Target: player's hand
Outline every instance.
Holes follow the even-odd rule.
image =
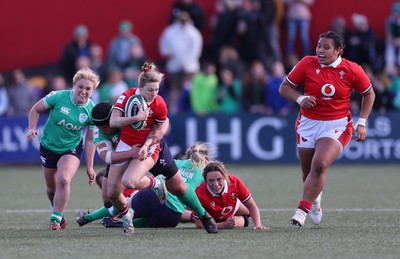
[[[149,112],[150,108],[147,108],[147,109],[143,111],[142,109],[142,105],[140,104],[139,110],[136,116],[135,117],[137,121],[146,121],[149,115]]]
[[[234,228],[236,227],[236,223],[235,216],[232,216],[228,218],[227,219],[224,223],[224,228],[225,228],[229,229]]]
[[[148,156],[148,151],[149,147],[146,145],[142,145],[144,146],[140,147],[138,155],[139,155],[139,160],[145,160]]]
[[[137,159],[139,158],[140,146],[139,144],[136,144],[130,147],[132,148],[129,151],[131,160],[132,159]]]
[[[93,185],[93,184],[95,181],[96,174],[93,168],[89,168],[91,169],[87,169],[87,172],[86,170],[89,180],[89,184],[90,186]]]
[[[303,98],[305,99],[300,103],[300,107],[302,107],[304,109],[308,109],[313,108],[316,104],[316,98],[313,96],[307,96],[307,98]]]
[[[364,141],[366,137],[367,133],[366,128],[365,126],[358,125],[356,128],[356,141],[359,142]]]
[[[254,225],[253,230],[259,230],[257,229],[262,230],[269,230],[269,228],[265,226],[259,225],[261,226],[255,226]]]
[[[29,141],[33,141],[35,138],[35,137],[39,135],[39,132],[35,129],[30,129],[27,133],[27,137]]]

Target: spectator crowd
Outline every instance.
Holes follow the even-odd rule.
[[[310,42],[309,33],[310,25],[313,21],[310,9],[316,0],[215,0],[215,13],[208,21],[200,2],[195,0],[176,0],[170,11],[170,21],[159,36],[159,53],[163,60],[157,63],[166,75],[166,79],[159,92],[166,100],[170,114],[191,112],[197,114],[250,112],[254,114],[273,115],[287,115],[295,106],[281,97],[278,92],[279,87],[288,72],[304,55],[313,55],[314,43]],[[51,91],[71,88],[72,78],[76,71],[84,67],[89,67],[101,77],[101,83],[91,98],[95,103],[106,101],[114,103],[120,94],[129,88],[137,86],[137,80],[143,64],[147,59],[145,48],[139,36],[134,34],[134,24],[128,20],[122,20],[118,26],[118,32],[110,41],[107,52],[90,37],[89,28],[83,24],[78,24],[73,31],[73,38],[65,46],[62,52],[55,73],[46,77],[38,76],[27,78],[22,69],[15,69],[6,76],[0,72],[0,116],[26,116],[34,103]],[[362,14],[354,13],[351,17],[351,26],[344,17],[334,17],[330,29],[343,36],[346,47],[342,56],[361,65],[367,73],[373,85],[376,95],[374,109],[382,114],[392,109],[400,109],[400,1],[395,0],[386,21],[386,38],[381,41],[377,38],[373,29],[369,25],[368,17]],[[360,100],[354,95],[351,106],[353,112],[358,110]],[[281,50],[280,32],[287,32],[285,44]],[[203,34],[209,24],[211,31],[210,37],[205,41]],[[295,47],[296,35],[300,37],[301,48]]]

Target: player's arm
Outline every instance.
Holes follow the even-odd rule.
[[[250,216],[254,224],[253,229],[268,229],[268,228],[263,226],[261,222],[261,218],[259,209],[257,205],[252,197],[250,197],[247,201],[243,203],[248,209],[250,213]]]
[[[134,146],[130,149],[130,150],[117,152],[112,150],[112,145],[111,141],[106,140],[101,142],[97,144],[97,152],[101,159],[108,164],[119,163],[128,160],[138,158],[138,147]]]
[[[40,115],[40,113],[42,113],[47,110],[48,110],[48,108],[44,103],[43,97],[32,107],[29,113],[28,120],[29,129],[27,135],[27,137],[29,141],[33,141],[36,136],[40,134],[39,133],[37,129],[37,125]]]
[[[295,86],[290,83],[286,78],[283,83],[281,85],[279,89],[279,94],[286,99],[291,101],[293,102],[297,102],[302,108],[307,109],[314,107],[316,104],[316,100],[314,96],[308,96],[302,95],[296,90]]]
[[[167,118],[163,123],[159,124],[154,124],[148,136],[147,137],[149,140],[150,145],[154,143],[159,142],[164,136],[168,130],[169,126],[169,118]],[[150,141],[151,139],[151,143]]]
[[[372,109],[374,102],[375,98],[375,94],[373,89],[371,86],[370,88],[367,92],[362,95],[361,109],[358,122],[356,123],[355,127],[357,134],[356,142],[357,141],[363,141],[366,137],[367,132],[366,129],[366,122]]]
[[[87,174],[89,178],[89,185],[92,185],[95,181],[95,177],[96,175],[93,166],[94,162],[95,146],[94,142],[93,141],[93,128],[89,127],[86,134],[85,141],[85,150],[86,164]]]
[[[110,119],[110,127],[118,128],[135,123],[136,122],[143,121],[147,119],[149,111],[149,108],[144,111],[140,108],[136,116],[127,117],[123,116],[123,112],[122,111],[117,109],[113,109]]]
[[[237,227],[244,227],[245,222],[243,217],[241,216],[232,216],[228,218],[226,219],[228,220],[221,222],[217,222],[217,228],[220,229],[231,229]],[[198,228],[203,229],[204,227],[200,219],[196,218],[194,219],[195,223],[197,229]]]

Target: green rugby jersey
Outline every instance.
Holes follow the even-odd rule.
[[[73,100],[73,90],[62,90],[60,91],[54,91],[50,93],[43,99],[46,107],[50,109],[50,114],[44,126],[41,136],[41,142],[44,147],[56,153],[61,153],[76,148],[82,139],[82,130],[86,125],[93,125],[93,123],[91,114],[94,104],[90,98],[87,103],[83,105],[76,104]]]
[[[104,134],[96,125],[94,128],[94,143],[96,146],[102,142],[106,142],[107,141],[111,142],[112,148],[111,152],[112,151],[114,151],[118,142],[120,133],[120,129],[118,128],[111,134],[110,135]]]
[[[194,167],[193,166],[191,160],[175,160],[175,161],[184,180],[186,184],[195,190],[200,184],[204,180],[202,175],[202,171],[198,166]],[[183,213],[186,207],[176,196],[168,192],[168,196],[166,204],[170,209],[179,213]]]

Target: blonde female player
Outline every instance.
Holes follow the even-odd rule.
[[[115,151],[125,151],[130,149],[134,145],[141,145],[138,152],[139,158],[116,164],[111,165],[108,179],[107,188],[108,195],[113,204],[119,212],[123,220],[123,227],[125,235],[132,235],[134,231],[134,227],[132,221],[134,211],[128,208],[126,201],[122,192],[124,188],[138,189],[149,188],[157,188],[162,182],[159,178],[146,177],[146,173],[156,165],[160,150],[160,146],[159,142],[162,136],[155,136],[149,133],[154,128],[160,128],[167,119],[167,107],[162,97],[158,95],[159,87],[164,75],[157,71],[154,64],[145,63],[142,68],[143,70],[139,77],[139,87],[130,89],[121,95],[115,105],[110,120],[110,127],[121,127],[120,140]],[[166,161],[161,167],[167,167],[163,174],[166,178],[167,187],[170,192],[177,196],[180,201],[198,213],[208,233],[217,233],[217,228],[215,222],[212,218],[204,209],[201,205],[193,189],[185,184],[178,171],[176,164],[170,158],[171,162]],[[125,107],[130,96],[138,94],[144,97],[148,108],[144,111],[140,110],[136,116],[129,117],[125,117]],[[133,129],[129,124],[146,120],[146,126],[140,130]]]
[[[29,130],[26,137],[32,142],[38,134],[37,125],[40,114],[50,110],[49,116],[44,126],[40,141],[40,157],[45,179],[47,196],[50,201],[53,210],[50,217],[50,230],[59,230],[65,228],[66,224],[63,213],[67,205],[70,195],[70,185],[71,181],[78,169],[83,148],[82,131],[85,126],[89,126],[85,140],[86,167],[90,186],[95,182],[95,173],[93,167],[93,161],[95,150],[95,146],[93,142],[93,125],[91,113],[94,105],[90,98],[100,81],[98,75],[94,73],[91,69],[85,68],[78,70],[73,79],[73,86],[72,90],[55,91],[50,93],[45,97],[38,101],[31,109],[29,116]]]

